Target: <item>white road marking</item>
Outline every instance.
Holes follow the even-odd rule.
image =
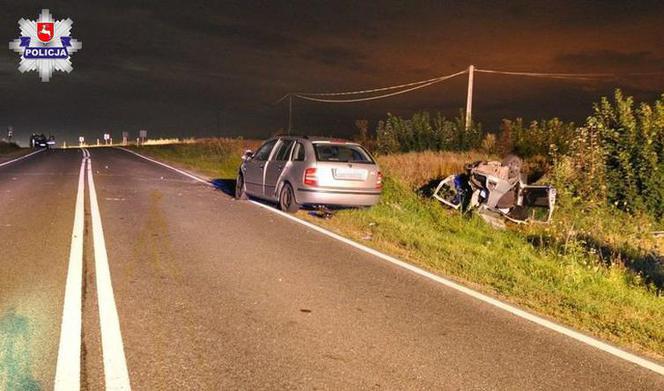
[[[78,391],[80,387],[81,326],[82,318],[82,275],[84,228],[84,217],[85,169],[87,158],[83,157],[80,169],[74,219],[66,284],[57,363],[54,385],[54,391]]]
[[[599,340],[520,309],[516,307],[442,277],[356,242],[318,226],[278,210],[273,207],[250,199],[250,202],[263,208],[339,241],[405,269],[467,295],[519,317],[598,349],[624,360],[635,364],[664,376],[664,366],[630,353]],[[118,148],[147,160],[180,173],[186,176],[213,187],[211,183],[194,175],[124,148]]]
[[[117,147],[117,148],[135,155],[149,161],[159,165],[163,166],[179,173],[190,178],[195,180],[212,186],[209,182],[196,176],[184,171],[147,157],[125,148]]]
[[[89,158],[87,169],[93,237],[96,278],[102,346],[105,380],[105,387],[107,391],[131,390],[117,310],[114,297],[102,223],[92,171],[91,161]]]
[[[42,149],[35,151],[28,154],[3,163],[0,163],[0,167],[11,164],[29,157],[44,151],[46,149]]]

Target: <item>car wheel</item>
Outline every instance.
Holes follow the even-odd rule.
[[[289,213],[294,213],[298,211],[300,206],[297,204],[292,186],[287,183],[282,186],[280,194],[279,201],[279,206],[282,211]]]
[[[243,177],[243,175],[239,174],[236,181],[235,192],[235,199],[240,200],[245,200],[248,198],[246,194],[246,189]]]

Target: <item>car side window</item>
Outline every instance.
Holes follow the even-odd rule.
[[[279,161],[287,161],[289,157],[291,148],[294,142],[294,140],[281,140],[281,142],[279,146],[277,151],[276,151],[274,160]]]
[[[253,159],[261,161],[266,161],[269,157],[272,150],[277,141],[278,140],[272,140],[262,145],[256,152]]]
[[[304,161],[305,159],[305,152],[304,145],[300,143],[297,143],[294,148],[292,160],[295,161]]]

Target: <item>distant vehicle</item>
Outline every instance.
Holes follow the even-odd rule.
[[[280,136],[265,141],[256,152],[246,151],[238,173],[235,192],[236,199],[246,199],[247,195],[271,201],[278,202],[280,210],[294,214],[301,206],[316,207],[362,207],[375,205],[379,200],[382,190],[382,175],[377,164],[368,151],[359,144],[347,141],[304,137]]]
[[[56,143],[52,135],[50,140],[43,134],[33,134],[30,139],[30,143],[32,148],[49,148],[50,145],[54,145]],[[52,141],[52,144],[49,144],[50,141]]]

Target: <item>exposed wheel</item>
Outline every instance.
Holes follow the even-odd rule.
[[[297,204],[292,186],[286,182],[282,187],[280,194],[279,201],[279,206],[282,211],[289,213],[294,213],[298,211],[300,206]]]
[[[240,200],[245,200],[247,199],[245,183],[244,184],[244,179],[242,174],[239,174],[236,181],[235,192],[235,199]]]

